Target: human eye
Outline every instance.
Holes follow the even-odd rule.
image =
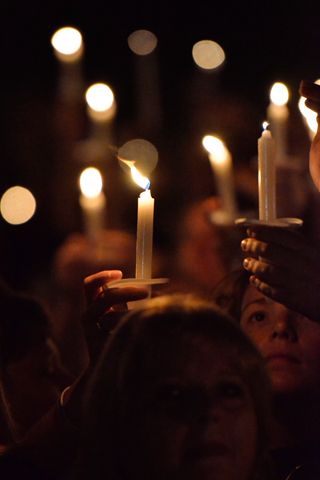
[[[258,324],[262,326],[263,325],[265,325],[268,320],[269,316],[269,312],[264,308],[249,308],[241,314],[241,323],[244,325],[253,326]]]
[[[226,398],[231,398],[231,399],[235,398],[239,398],[244,396],[245,392],[243,385],[239,382],[237,381],[233,381],[229,380],[231,381],[225,381],[221,382],[220,387],[220,393]]]
[[[266,320],[267,316],[266,312],[264,311],[254,311],[256,312],[252,312],[248,317],[248,320],[253,323],[256,322],[262,322]]]
[[[197,387],[189,386],[176,383],[178,384],[167,384],[158,389],[154,398],[154,402],[153,407],[160,412],[164,413],[169,416],[180,420],[190,418],[193,416],[195,411],[199,410],[199,406],[204,404],[203,395]]]
[[[239,380],[225,380],[220,383],[218,391],[221,400],[226,408],[231,409],[237,408],[244,404],[247,398],[247,391],[245,385]]]

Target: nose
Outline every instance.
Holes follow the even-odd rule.
[[[277,312],[275,320],[273,324],[272,333],[272,339],[279,339],[286,340],[291,342],[295,342],[298,340],[298,336],[297,331],[295,319],[295,313],[291,311],[284,307],[282,310]]]
[[[201,411],[198,412],[198,419],[197,417],[198,423],[199,423],[203,425],[207,425],[211,423],[217,423],[220,421],[222,413],[222,408],[218,401],[212,401],[208,400],[205,405],[202,406]]]

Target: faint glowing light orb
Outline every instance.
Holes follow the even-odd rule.
[[[209,40],[202,40],[193,45],[192,54],[194,61],[197,65],[203,69],[210,70],[214,69],[220,66],[225,60],[225,53],[222,47],[217,43],[213,41]]]
[[[97,83],[90,86],[86,91],[85,96],[87,103],[92,110],[99,112],[103,112],[109,110],[112,106],[114,102],[114,95],[112,90],[107,84],[101,83]]]
[[[81,55],[83,47],[83,43],[82,36],[79,30],[75,28],[67,26],[60,29],[55,32],[51,38],[51,44],[57,54],[63,57],[70,57],[70,60],[75,60]]]
[[[285,105],[288,101],[289,97],[289,91],[285,84],[284,84],[280,82],[275,82],[272,87],[270,91],[270,101],[276,105],[281,106]]]
[[[30,220],[34,214],[36,209],[36,201],[32,193],[27,189],[23,187],[19,186],[15,186],[10,188],[5,192],[1,198],[0,203],[0,210],[1,214],[5,221],[13,225],[23,224]]]
[[[101,192],[103,184],[101,175],[98,169],[94,167],[88,167],[82,171],[79,181],[82,194],[86,197],[90,198],[94,198],[98,196]]]
[[[126,162],[131,161],[140,172],[145,175],[148,176],[150,172],[152,172],[156,166],[158,161],[158,152],[155,146],[150,142],[146,140],[142,139],[134,139],[127,142],[120,147],[118,151],[118,157],[120,161],[120,165],[125,169],[129,166]]]
[[[224,163],[227,155],[227,150],[222,140],[221,141],[218,137],[211,135],[207,135],[203,137],[202,142],[203,147],[212,155],[214,155],[215,159],[217,163]]]
[[[150,31],[141,29],[143,30],[137,30],[130,34],[128,38],[128,43],[129,47],[135,54],[143,56],[152,53],[155,49],[157,45],[157,38],[155,34]]]

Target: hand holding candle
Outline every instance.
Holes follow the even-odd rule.
[[[258,179],[259,201],[259,219],[254,219],[240,218],[235,221],[236,224],[248,226],[255,225],[267,225],[271,226],[296,228],[302,225],[302,219],[290,217],[281,218],[277,218],[276,199],[276,175],[275,154],[274,141],[270,131],[266,130],[268,123],[264,122],[264,129],[258,141]]]

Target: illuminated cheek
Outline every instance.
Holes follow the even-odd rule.
[[[246,325],[241,325],[241,327],[244,332],[252,341],[263,354],[263,350],[266,339],[266,334],[265,330],[261,327],[249,327]]]

